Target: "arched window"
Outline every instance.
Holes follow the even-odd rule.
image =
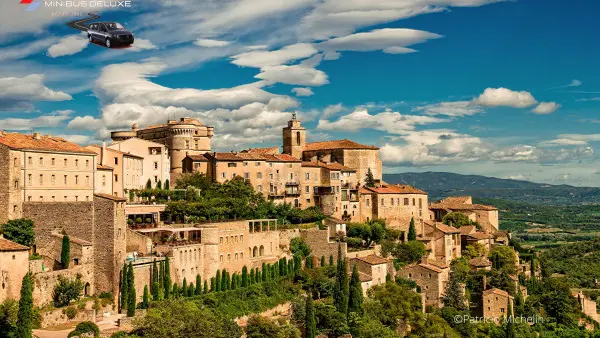
[[[264,246],[262,245],[260,246],[260,250],[259,254],[260,256],[264,256]]]
[[[257,257],[258,255],[258,249],[256,246],[253,248],[252,257]]]
[[[296,141],[297,145],[300,145],[301,141],[301,135],[300,131],[297,131],[296,136]]]

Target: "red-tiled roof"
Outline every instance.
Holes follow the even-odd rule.
[[[40,135],[38,140],[32,135],[16,133],[11,133],[3,132],[0,136],[0,144],[3,144],[12,149],[25,150],[54,151],[59,152],[88,154],[95,155],[96,153],[88,149],[59,137],[55,137],[44,135]]]
[[[330,170],[339,171],[350,171],[354,172],[357,170],[344,166],[338,162],[334,162],[328,163],[317,161],[304,161],[306,162],[302,162],[302,166],[305,167],[317,167],[326,168]]]
[[[359,281],[362,282],[367,282],[372,281],[372,276],[369,275],[365,273],[359,271]],[[353,273],[350,270],[349,274]]]
[[[373,194],[373,191],[367,189],[363,187],[362,186],[359,190],[359,193],[362,194]]]
[[[267,159],[259,153],[249,152],[240,152],[236,155],[245,160],[260,161],[264,161]]]
[[[267,154],[262,154],[263,157],[265,157],[267,162],[301,162],[301,160],[287,154],[277,154],[273,155]]]
[[[196,161],[205,162],[209,160],[205,157],[205,156],[200,154],[201,155],[187,155],[186,157],[191,159],[192,161]]]
[[[497,288],[493,288],[491,289],[485,290],[484,289],[483,294],[489,294],[491,293],[505,297],[507,297],[514,298],[508,294],[509,293],[505,291]]]
[[[123,155],[124,156],[135,157],[133,158],[143,159],[143,157],[126,152],[110,148],[107,147],[106,150],[107,152],[111,152]],[[87,146],[88,147],[92,147],[96,148],[101,149],[101,146],[96,144],[92,144]],[[94,151],[92,150],[90,149],[90,151]],[[93,152],[96,153],[98,152]]]
[[[341,140],[337,140],[317,142],[307,143],[303,149],[303,151],[328,150],[337,149],[363,149],[378,150],[378,147],[360,144],[353,141],[346,139]]]
[[[434,203],[430,205],[430,209],[441,209],[469,211],[476,210],[481,210],[490,211],[497,210],[497,208],[490,206],[478,204],[457,204],[443,203],[439,202],[441,203]]]
[[[467,235],[472,233],[476,231],[476,226],[461,226],[459,228],[461,235]]]
[[[368,256],[362,257],[358,257],[354,258],[354,259],[362,261],[368,264],[373,265],[386,264],[390,262],[390,261],[382,257],[374,255],[370,255]]]
[[[365,188],[379,194],[428,194],[423,191],[407,185],[382,185],[378,187],[367,187]]]
[[[417,265],[427,269],[434,271],[438,273],[441,273],[442,271],[442,269],[431,264],[424,263],[420,263]]]
[[[107,194],[99,193],[95,193],[94,196],[103,198],[111,200],[118,202],[124,202],[127,200],[124,198]]]
[[[91,242],[75,237],[69,236],[69,241],[83,246],[91,246],[92,244]],[[64,236],[64,235],[56,233],[52,233],[52,236],[62,239]]]
[[[484,267],[491,266],[491,262],[488,258],[484,257],[477,257],[470,260],[469,261],[469,265],[476,267]]]
[[[28,247],[11,241],[2,237],[0,237],[0,251],[20,251],[29,250],[29,248]]]
[[[108,166],[102,165],[98,164],[100,165],[97,165],[97,169],[100,170],[112,170],[110,171],[114,170],[113,168]]]
[[[279,147],[268,147],[264,148],[251,148],[243,152],[249,152],[263,154],[268,154],[273,155],[279,153]]]
[[[454,203],[465,204],[472,198],[469,196],[451,196],[445,198],[440,201],[442,203]]]
[[[448,266],[445,262],[435,259],[427,259],[426,265],[427,264],[428,264],[432,265],[441,269],[445,269],[449,267]]]
[[[468,238],[469,237],[479,240],[488,239],[492,238],[492,236],[488,234],[486,234],[482,232],[476,231],[478,232],[475,232],[468,234]]]

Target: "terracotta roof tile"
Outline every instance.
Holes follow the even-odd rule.
[[[359,189],[359,193],[362,194],[373,194],[373,191],[370,190],[366,188],[362,187]]]
[[[371,265],[388,264],[390,261],[382,257],[375,255],[370,255],[368,256],[362,257],[358,257],[354,258],[354,259],[362,261]]]
[[[111,170],[111,171],[115,169],[113,168],[112,167],[98,164],[97,167],[98,170]]]
[[[192,161],[196,161],[205,162],[209,160],[203,155],[187,155],[186,158],[190,158]]]
[[[9,240],[2,237],[0,237],[0,251],[20,251],[28,250],[30,249],[26,246],[22,245]]]
[[[476,231],[476,226],[461,226],[459,228],[461,235],[467,235],[472,233]]]
[[[91,242],[75,237],[69,236],[69,241],[83,246],[91,246],[92,244]],[[64,236],[64,235],[56,233],[52,233],[52,236],[55,237],[62,239]]]
[[[426,265],[427,264],[428,264],[432,265],[441,269],[445,269],[449,267],[448,266],[445,262],[435,259],[427,259]]]
[[[490,266],[492,265],[490,260],[486,257],[477,257],[470,260],[469,261],[469,265],[476,267],[485,267]]]
[[[133,158],[143,159],[143,157],[126,152],[110,148],[107,147],[106,150],[107,152],[111,152],[123,155],[124,156],[135,157]],[[101,149],[101,146],[96,144],[93,144],[86,146],[86,148],[90,148],[91,147]],[[98,153],[90,149],[89,150],[94,152],[94,153],[98,154]]]
[[[59,137],[53,137],[45,135],[41,135],[39,139],[35,139],[33,135],[14,133],[9,133],[5,132],[0,135],[0,144],[3,144],[12,149],[25,150],[54,151],[59,152],[88,154],[95,155],[96,153],[88,149]]]
[[[341,140],[337,140],[318,142],[307,143],[303,149],[303,151],[328,150],[337,149],[361,149],[378,150],[378,147],[360,144],[356,142],[346,139]]]
[[[379,194],[428,194],[423,191],[407,185],[382,185],[378,187],[367,187],[365,188]]]
[[[127,200],[124,198],[107,194],[99,193],[95,193],[94,196],[95,196],[111,200],[118,202],[124,202]]]
[[[491,293],[505,297],[507,297],[514,298],[508,294],[509,293],[505,291],[497,288],[491,288],[493,289],[484,290],[483,292],[484,296],[485,294],[489,294]]]
[[[425,220],[424,223],[429,226],[434,228],[444,233],[460,233],[460,229],[445,224],[441,222],[437,222],[429,220]]]
[[[362,282],[368,282],[373,280],[372,276],[369,275],[365,273],[359,271],[359,281]],[[349,274],[353,273],[350,270]]]
[[[440,268],[430,264],[424,263],[419,263],[418,266],[434,271],[438,273],[440,273],[443,271]]]
[[[251,148],[247,150],[243,151],[245,152],[263,154],[268,154],[273,155],[279,153],[279,147],[268,147],[264,148]]]
[[[315,167],[326,168],[330,170],[339,171],[349,171],[354,172],[357,170],[344,166],[338,162],[324,163],[326,162],[314,161],[306,161],[302,162],[302,167]]]
[[[488,239],[492,238],[492,235],[486,234],[482,232],[476,231],[478,232],[475,232],[468,234],[468,238],[469,237],[479,240]]]

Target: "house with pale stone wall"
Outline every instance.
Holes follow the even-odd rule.
[[[29,270],[29,248],[14,242],[7,240],[0,235],[0,303],[7,299],[13,299],[18,300],[20,297],[20,292],[22,280]]]
[[[441,221],[446,214],[453,212],[459,212],[468,217],[471,221],[476,222],[481,225],[483,232],[492,234],[498,231],[498,209],[494,207],[480,204],[473,204],[471,196],[457,196],[453,197],[448,197],[430,205],[431,215],[432,219],[436,221]]]
[[[348,273],[352,275],[353,268],[356,264],[358,270],[362,288],[365,295],[370,287],[387,283],[386,282],[386,278],[389,273],[393,280],[394,272],[392,262],[382,257],[373,255],[362,257],[351,258],[348,263],[349,269]]]
[[[413,280],[421,289],[421,293],[425,295],[425,306],[441,307],[443,297],[445,294],[446,287],[449,277],[449,267],[438,262],[432,261],[425,259],[423,262],[412,264],[405,267],[398,271],[397,275],[403,278]]]

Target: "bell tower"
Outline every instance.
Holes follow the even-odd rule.
[[[306,143],[306,129],[301,126],[301,122],[296,118],[296,113],[292,113],[292,119],[288,121],[288,126],[283,129],[283,153],[290,155],[298,159],[302,159],[302,155],[303,149]]]

